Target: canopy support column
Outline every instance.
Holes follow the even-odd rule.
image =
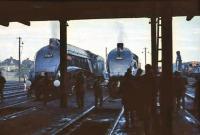
[[[167,15],[162,17],[162,71],[161,97],[161,108],[162,124],[162,132],[164,132],[160,134],[167,135],[172,135],[172,123],[173,117],[172,119],[173,107],[173,99],[172,80],[173,75],[172,62],[172,39],[172,16]]]
[[[67,68],[67,29],[66,20],[60,20],[60,72],[61,76],[60,81],[61,82],[60,87],[60,106],[63,107],[67,107],[67,84],[66,80],[67,76],[66,72]]]
[[[156,17],[151,17],[151,47],[152,61],[152,66],[155,73],[157,73],[158,69],[157,61],[158,61],[157,51],[156,40]]]

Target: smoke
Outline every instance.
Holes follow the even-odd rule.
[[[125,36],[123,24],[119,22],[116,22],[116,28],[118,33],[117,42],[118,43],[123,43],[124,41],[124,36]]]
[[[58,21],[55,21],[51,22],[51,30],[52,38],[58,38],[58,40],[60,36],[59,35],[60,31],[59,26],[59,22]]]

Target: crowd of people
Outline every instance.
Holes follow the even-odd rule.
[[[48,73],[44,73],[38,76],[37,77],[31,86],[31,90],[34,91],[36,99],[37,100],[43,99],[44,103],[45,106],[46,104],[49,99],[49,95],[59,97],[59,90],[54,90],[56,89],[54,85],[53,87],[53,80],[52,76],[47,74]],[[77,105],[78,108],[82,108],[84,107],[85,95],[85,90],[88,87],[86,82],[87,78],[86,77],[82,71],[78,72],[79,73],[74,74],[73,81],[68,78],[67,81],[70,81],[72,84],[67,85],[67,92],[68,90],[70,95],[75,94],[76,101]],[[102,81],[101,77],[99,76],[100,77],[96,77],[93,84],[94,92],[93,91],[94,95],[95,106],[97,107],[99,103],[99,106],[102,106],[103,98],[102,89],[100,85]],[[71,85],[74,85],[74,87],[69,86]],[[73,89],[74,90],[69,90],[69,89]],[[60,87],[56,88],[59,89],[59,88]]]
[[[150,120],[151,117],[156,105],[156,79],[152,69],[150,65],[146,65],[145,68],[145,73],[144,75],[140,75],[142,74],[142,70],[140,69],[138,69],[136,74],[137,75],[133,76],[130,67],[127,71],[121,83],[120,88],[120,94],[122,97],[122,103],[124,106],[124,111],[126,122],[127,127],[134,124],[134,120],[135,114],[141,118],[145,121],[144,124],[146,132],[147,132]]]
[[[85,90],[87,86],[84,84],[88,84],[85,82],[86,80],[84,76],[83,72],[79,72],[76,77],[75,83],[75,87],[76,99],[77,105],[79,108],[83,108],[84,106],[84,102]],[[101,85],[102,79],[102,77],[101,76],[97,76],[95,79],[95,80],[93,84],[93,88],[94,92],[93,90],[94,95],[95,107],[101,107],[103,102],[103,93]]]
[[[36,100],[40,100],[40,98],[42,98],[44,102],[44,104],[45,106],[48,101],[50,95],[53,95],[54,86],[53,85],[53,79],[51,75],[48,75],[48,73],[42,73],[41,75],[37,76],[37,77],[31,86],[31,89],[30,90],[35,92],[35,94]]]
[[[124,107],[124,111],[126,122],[126,126],[130,128],[130,125],[134,125],[135,116],[136,116],[142,119],[144,123],[145,133],[147,135],[151,132],[152,128],[151,127],[155,125],[153,125],[158,116],[157,114],[158,110],[157,109],[157,105],[158,103],[163,104],[162,97],[160,96],[161,90],[164,85],[161,84],[166,80],[163,81],[161,75],[159,77],[155,74],[153,69],[151,65],[147,64],[145,67],[145,72],[142,76],[142,70],[138,69],[136,74],[134,77],[130,68],[127,71],[125,75],[122,80],[120,88],[120,94],[122,98],[122,103]],[[181,108],[185,109],[185,98],[184,100],[185,94],[187,81],[188,80],[181,76],[180,72],[175,71],[172,80],[172,89],[173,111],[177,111]],[[195,87],[200,89],[200,85],[198,81],[196,84],[199,87]]]

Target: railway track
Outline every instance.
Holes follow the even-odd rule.
[[[200,120],[198,119],[197,118],[197,114],[196,110],[193,109],[195,108],[191,109],[185,108],[183,111],[185,112],[186,116],[185,118],[187,119],[188,118],[192,118],[193,121],[191,122],[198,124],[196,125],[200,126]],[[188,97],[190,100],[194,100],[195,96],[194,98],[194,94],[191,94],[191,92],[186,92],[185,94],[187,99]],[[192,120],[187,120],[190,121]]]
[[[29,100],[17,103],[10,105],[5,106],[0,108],[0,121],[4,121],[9,120],[14,118],[19,117],[32,112],[38,110],[36,107],[32,106],[30,106],[24,107],[23,104],[33,101],[33,99],[31,99]]]
[[[37,111],[37,108],[35,107],[23,107],[21,108],[17,108],[19,109],[13,108],[11,108],[13,109],[9,111],[5,113],[8,113],[6,114],[5,114],[0,117],[0,121],[10,120],[11,119],[25,115],[30,113],[34,111]],[[1,111],[0,113],[2,113]]]
[[[118,124],[120,119],[122,116],[124,110],[118,111],[118,115],[115,118],[115,120],[110,120],[112,121],[107,120],[111,117],[103,119],[98,119],[98,115],[102,117],[104,117],[104,113],[108,115],[111,113],[109,112],[113,110],[96,110],[95,111],[94,106],[86,111],[81,115],[72,120],[62,128],[51,134],[61,135],[59,134],[69,135],[94,134],[98,135],[99,134],[104,134],[111,135],[114,133],[115,129]],[[184,110],[184,111],[188,117],[188,118],[192,118],[199,126],[200,124],[200,123],[188,110]],[[194,99],[194,98],[191,94],[187,93],[186,92],[186,96],[187,96]],[[99,128],[95,128],[91,126],[94,126]],[[98,111],[99,111],[101,112],[99,113]],[[88,132],[89,131],[91,132]]]
[[[17,81],[14,81],[10,82],[10,81],[6,83],[4,89],[3,88],[4,99],[9,99],[19,97],[25,97],[27,95],[27,91],[25,91],[24,87],[24,83],[20,82],[19,84]]]
[[[187,97],[193,100],[194,100],[195,96],[194,98],[194,95],[191,94],[186,92],[185,94],[186,96]]]
[[[119,120],[119,119],[123,113],[123,110],[120,111],[119,109],[110,109],[106,108],[96,109],[93,107],[90,108],[82,114],[73,120],[67,125],[63,128],[59,130],[52,134],[62,135],[60,134],[69,135],[83,135],[88,134],[103,135],[105,134],[110,135],[112,134]]]
[[[13,117],[17,117],[19,115],[25,113],[23,112],[27,112],[27,108],[30,112],[30,108],[28,107],[18,107],[26,103],[33,101],[34,100],[30,98],[29,100],[27,97],[27,93],[24,89],[24,83],[19,83],[16,81],[8,81],[5,85],[3,93],[4,95],[3,103],[0,104],[0,120],[5,120]]]
[[[95,108],[95,106],[92,106],[88,108],[82,112],[80,112],[80,114],[72,118],[65,118],[65,121],[51,125],[51,126],[41,130],[44,133],[55,135],[62,135],[60,134],[69,135],[73,135],[90,134],[101,135],[106,134],[111,135],[113,132],[119,120],[123,113],[123,109],[121,109],[121,104],[117,107],[113,107],[112,104],[114,103],[109,101],[111,100],[107,97],[105,98],[104,99],[105,104],[109,103],[108,107],[106,104],[104,107],[100,108]]]
[[[69,135],[95,134],[96,135],[101,134],[105,134],[110,135],[114,134],[116,126],[118,125],[119,121],[122,116],[123,112],[123,110],[119,111],[115,110],[101,109],[103,110],[95,110],[95,108],[93,107],[91,107],[82,114],[78,116],[74,119],[69,121],[64,127],[57,130],[53,132],[51,132],[51,134],[60,135],[60,134]],[[200,125],[198,120],[187,110],[183,110],[188,117],[185,118],[192,118],[193,121],[199,125]],[[186,96],[192,99],[194,99],[194,96],[190,93],[186,93]],[[104,114],[108,115],[112,115],[113,114],[112,119],[113,117],[115,118],[111,120],[108,119],[112,117],[108,117],[107,119],[106,115],[104,118]],[[116,111],[117,113],[112,113],[112,111],[114,112]],[[101,118],[98,117],[101,116]]]
[[[69,127],[70,128],[83,118],[87,116],[90,112],[94,110],[96,108],[93,106],[89,108],[85,111],[79,115],[75,117],[75,118],[70,121],[62,126],[61,128],[53,130],[52,132],[51,130],[51,134],[56,135],[63,134],[67,132],[68,129],[69,131]]]
[[[0,112],[3,110],[15,107],[16,106],[30,102],[34,101],[32,100],[34,99],[30,99],[28,100],[16,103],[9,105],[1,107],[0,108]]]
[[[1,108],[18,104],[23,103],[25,101],[30,101],[28,100],[32,98],[27,97],[27,91],[25,91],[24,87],[24,83],[20,82],[22,83],[18,83],[17,81],[7,81],[5,85],[3,93],[4,95],[3,102],[0,102],[0,111],[1,109]]]
[[[24,83],[22,82],[18,83],[20,82],[15,81],[11,82],[10,81],[6,82],[4,89],[4,91],[6,91],[10,89],[14,89],[19,88],[23,89],[24,87]]]

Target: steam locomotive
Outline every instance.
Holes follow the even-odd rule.
[[[73,82],[76,73],[81,70],[85,75],[87,75],[87,78],[91,78],[89,76],[95,77],[96,76],[102,76],[103,78],[104,70],[104,60],[102,57],[91,52],[68,44],[67,47],[67,54],[66,58],[67,62],[66,73],[68,73],[68,77],[70,78],[66,79],[71,81],[69,82]],[[54,81],[55,80],[59,79],[60,75],[60,44],[58,39],[51,38],[48,45],[42,48],[36,53],[35,60],[35,66],[34,70],[30,73],[29,78],[32,82],[37,82],[37,78],[43,74],[43,73],[47,73],[49,77],[50,75]],[[73,84],[69,84],[72,86],[73,88]]]
[[[123,44],[124,43],[117,43],[117,48],[114,49],[109,52],[107,60],[107,68],[109,76],[109,84],[108,84],[110,92],[110,95],[113,97],[117,96],[118,91],[120,84],[121,79],[125,74],[128,68],[130,68],[132,72],[133,76],[134,75],[136,70],[137,70],[138,66],[138,56],[130,51],[129,49],[124,47]]]

